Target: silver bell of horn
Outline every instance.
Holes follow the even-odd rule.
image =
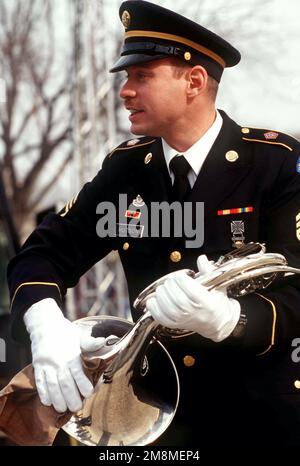
[[[168,274],[157,280],[140,293],[134,303],[135,308],[143,314],[134,325],[126,320],[107,316],[98,316],[79,319],[75,324],[92,330],[92,335],[108,337],[114,334],[116,338],[107,338],[105,351],[100,350],[100,356],[96,354],[89,354],[90,359],[100,357],[103,369],[93,395],[84,402],[83,410],[73,415],[63,429],[83,445],[95,446],[132,445],[146,445],[153,442],[167,429],[175,415],[179,399],[180,391],[178,375],[174,364],[169,354],[159,340],[160,337],[179,338],[189,336],[191,332],[163,327],[153,320],[149,312],[145,311],[147,300],[154,294],[157,287],[173,274]],[[257,243],[249,243],[221,257],[214,265],[214,270],[206,276],[187,269],[188,274],[209,290],[226,289],[229,297],[239,297],[269,286],[273,281],[300,273],[300,269],[290,267],[283,255],[275,253],[266,253],[264,245]]]

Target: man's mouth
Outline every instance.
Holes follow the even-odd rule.
[[[135,114],[143,112],[143,110],[129,108],[127,109],[130,113],[130,115],[135,115]]]
[[[139,115],[144,112],[143,110],[135,109],[126,109],[130,111],[129,119],[132,123],[138,116]]]

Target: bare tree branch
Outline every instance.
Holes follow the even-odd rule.
[[[65,140],[71,142],[70,131],[70,98],[68,73],[70,66],[64,67],[64,72],[58,76],[54,73],[56,60],[55,51],[55,40],[51,0],[29,0],[25,2],[21,0],[0,0],[0,62],[6,85],[6,101],[0,108],[0,131],[3,149],[0,154],[1,165],[7,174],[6,178],[7,190],[11,195],[12,208],[18,227],[22,229],[23,224],[32,207],[37,202],[31,200],[34,192],[35,198],[41,200],[53,182],[46,181],[42,186],[40,180],[46,164],[59,148],[61,161],[53,178],[58,177],[62,169],[70,159],[70,146],[64,145]],[[20,164],[26,156],[26,170],[20,170]]]
[[[20,127],[16,133],[13,138],[13,141],[18,141],[21,137],[23,133],[31,119],[31,118],[41,107],[42,103],[40,102],[41,103],[37,104],[34,103],[27,113],[26,112],[23,118],[23,120],[20,126]]]
[[[44,135],[44,139],[42,142],[42,147],[39,159],[34,165],[24,180],[22,188],[23,194],[25,194],[29,191],[31,191],[31,188],[35,183],[45,165],[49,159],[52,155],[55,149],[63,142],[67,139],[70,133],[70,128],[66,128],[55,140],[51,141],[47,139],[47,134]]]
[[[26,154],[31,153],[29,152],[35,151],[40,149],[40,144],[38,143],[36,144],[30,144],[25,146],[19,151],[14,151],[14,159],[19,158],[17,157],[23,156]]]
[[[40,202],[41,197],[43,198],[57,182],[57,181],[60,176],[64,171],[70,161],[72,160],[73,156],[73,150],[70,150],[68,154],[59,168],[55,174],[49,182],[45,184],[43,188],[39,193],[39,197],[34,200],[30,202],[29,206],[31,210],[35,210],[37,206]]]

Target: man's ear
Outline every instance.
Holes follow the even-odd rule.
[[[188,78],[187,76],[188,82],[187,95],[191,98],[203,93],[204,91],[207,87],[208,76],[207,72],[205,68],[199,65],[197,65],[192,68],[189,71]]]

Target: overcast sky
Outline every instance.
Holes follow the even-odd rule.
[[[198,19],[204,27],[208,27],[220,34],[230,31],[230,40],[242,52],[242,60],[238,66],[226,70],[222,79],[218,101],[218,107],[222,108],[243,125],[261,126],[300,135],[300,0],[294,0],[218,0],[210,1],[206,0],[191,2],[184,0],[153,0],[152,2],[190,16],[198,10]],[[118,21],[118,8],[122,2],[118,0],[106,0],[107,8],[111,9],[110,22]],[[241,7],[244,15],[243,21],[238,22],[236,18],[240,13]],[[213,14],[217,19],[212,27]]]

